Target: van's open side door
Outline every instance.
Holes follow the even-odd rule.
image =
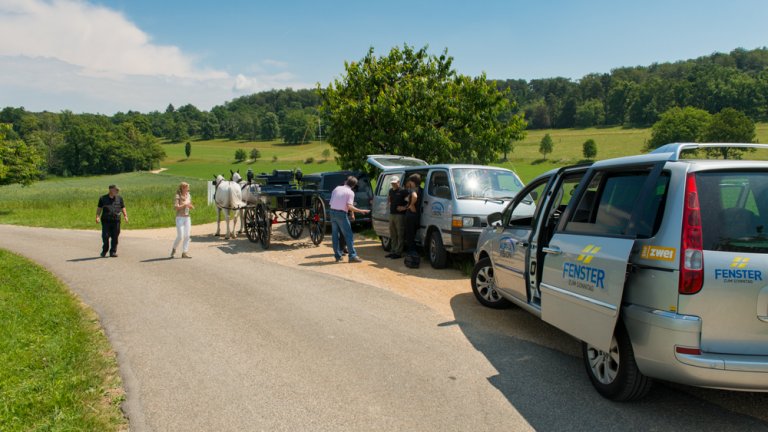
[[[579,339],[608,353],[620,310],[629,266],[629,259],[638,233],[643,235],[654,227],[648,228],[647,215],[658,208],[657,190],[663,163],[633,167],[622,166],[618,169],[604,168],[593,168],[584,176],[574,199],[566,210],[551,241],[545,248],[541,288],[542,319]]]

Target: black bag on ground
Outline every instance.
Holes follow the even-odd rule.
[[[407,254],[404,259],[404,263],[406,267],[411,268],[419,268],[420,264],[420,255],[416,254]]]

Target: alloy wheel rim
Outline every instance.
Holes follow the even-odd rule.
[[[489,302],[496,302],[500,300],[500,297],[495,289],[495,284],[493,274],[493,268],[489,266],[485,267],[482,267],[477,273],[475,280],[476,287],[478,292],[482,298]]]
[[[603,351],[591,345],[587,345],[587,353],[589,365],[593,376],[602,384],[610,384],[614,382],[618,374],[620,366],[620,359],[618,345],[614,336],[612,340],[610,348],[608,352]]]

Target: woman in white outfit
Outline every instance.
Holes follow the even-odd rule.
[[[171,258],[174,258],[179,244],[183,239],[181,258],[191,258],[188,251],[190,240],[191,221],[190,214],[190,210],[194,208],[189,191],[189,184],[181,181],[174,199],[174,206],[176,213],[176,225],[177,235],[172,247]]]

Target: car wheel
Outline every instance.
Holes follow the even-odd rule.
[[[622,323],[618,323],[615,334],[612,340],[609,352],[605,352],[587,343],[582,341],[582,348],[583,358],[586,370],[592,384],[599,393],[606,398],[615,401],[628,401],[640,399],[647,394],[652,385],[652,380],[644,375],[637,366],[629,337]]]
[[[448,255],[443,244],[439,231],[433,230],[430,236],[428,249],[430,262],[433,268],[442,269],[447,266]]]
[[[508,308],[511,304],[508,300],[500,296],[496,289],[493,266],[490,258],[486,257],[478,261],[474,267],[471,278],[471,284],[473,292],[477,300],[483,305],[490,308],[499,309]]]
[[[383,250],[389,252],[391,249],[391,239],[388,237],[380,236],[381,243]]]

